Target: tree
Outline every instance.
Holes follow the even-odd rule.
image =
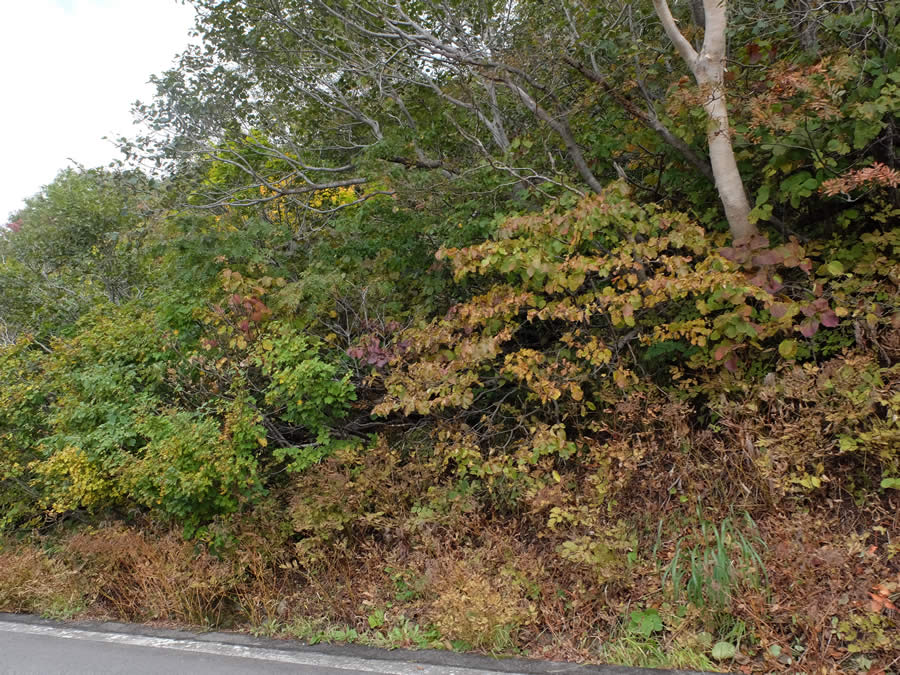
[[[57,332],[75,320],[90,305],[103,301],[119,305],[128,299],[141,278],[140,266],[135,259],[136,248],[150,212],[152,186],[143,175],[135,172],[116,173],[98,169],[83,171],[69,170],[59,173],[53,182],[28,200],[12,224],[0,237],[0,321],[11,335],[23,330],[44,334]]]
[[[667,0],[653,0],[655,9],[667,34],[681,57],[689,67],[702,91],[703,106],[709,118],[707,133],[710,160],[717,190],[721,199],[732,236],[736,240],[747,240],[757,233],[757,227],[749,221],[750,206],[733,151],[724,81],[727,19],[725,0],[703,0],[704,20],[705,29],[703,42],[699,52],[695,50],[679,29],[671,12]]]
[[[160,155],[188,165],[210,160],[231,164],[249,179],[231,189],[205,194],[207,205],[246,203],[248,190],[257,190],[256,201],[283,197],[307,208],[311,192],[348,185],[358,186],[362,199],[370,194],[371,161],[385,161],[416,170],[436,170],[444,179],[479,166],[505,172],[524,185],[556,184],[580,193],[568,170],[574,166],[581,183],[598,192],[603,187],[570,121],[578,105],[578,88],[569,86],[573,78],[555,64],[536,73],[533,51],[523,63],[521,44],[531,44],[530,15],[512,1],[469,3],[358,1],[339,3],[332,0],[252,0],[240,4],[198,0],[198,29],[208,45],[185,53],[179,68],[158,79],[159,96],[152,104],[139,107],[139,114],[161,133]],[[511,139],[538,124],[549,130],[549,167],[533,162],[524,166],[510,162]]]
[[[897,15],[890,3],[818,2],[760,3],[742,0],[726,3],[698,0],[673,5],[666,0],[481,0],[474,2],[427,0],[191,0],[198,7],[198,32],[205,42],[184,53],[178,68],[157,79],[159,96],[137,111],[153,127],[155,144],[140,138],[144,156],[166,163],[186,179],[186,203],[210,209],[276,202],[304,210],[317,225],[334,211],[384,193],[415,204],[423,193],[441,193],[490,171],[500,198],[543,192],[543,197],[600,190],[618,175],[644,194],[691,211],[708,227],[721,221],[713,206],[719,200],[735,240],[754,235],[757,219],[783,225],[799,203],[785,201],[773,144],[760,142],[760,105],[728,110],[725,79],[726,30],[735,42],[728,98],[744,101],[787,94],[770,80],[788,65],[866,44],[868,54],[891,52]],[[789,153],[799,155],[787,170],[810,191],[825,178],[802,175],[801,164],[816,168],[822,155],[813,137],[801,147],[791,138]],[[878,138],[878,160],[891,164],[895,122],[883,111],[885,132]],[[318,194],[325,190],[350,190],[356,197],[323,209]],[[699,87],[681,86],[682,65],[682,60]],[[800,24],[814,27],[815,40],[800,37]],[[227,165],[230,170],[212,172],[222,180],[209,180],[209,165]],[[759,210],[751,213],[748,195],[756,191]],[[669,6],[684,18],[679,27]]]

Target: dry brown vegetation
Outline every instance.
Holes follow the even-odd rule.
[[[554,484],[516,493],[500,479],[468,492],[449,468],[453,462],[423,428],[387,439],[366,451],[338,452],[248,513],[219,521],[193,542],[172,531],[111,524],[42,542],[9,546],[0,552],[0,610],[242,628],[315,640],[348,639],[387,645],[460,647],[568,660],[623,660],[701,668],[717,667],[709,655],[712,636],[727,637],[738,648],[732,667],[748,672],[833,672],[892,668],[900,653],[897,599],[900,588],[900,504],[894,490],[877,499],[860,484],[859,457],[835,433],[851,424],[878,440],[880,412],[848,399],[843,392],[858,390],[873,366],[864,356],[850,356],[821,366],[789,369],[753,389],[740,387],[716,404],[719,432],[695,431],[687,405],[674,399],[635,396],[616,404],[607,445],[560,474]],[[701,560],[722,544],[730,573],[722,589],[714,559]],[[897,391],[898,368],[880,369],[882,395]],[[661,627],[642,634],[643,612]],[[690,597],[691,564],[702,580]],[[818,487],[803,488],[811,476],[820,476]],[[686,576],[675,589],[678,568]]]

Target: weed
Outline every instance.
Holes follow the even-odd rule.
[[[382,627],[385,623],[385,611],[382,609],[377,609],[367,617],[368,624],[371,629],[377,629]]]
[[[84,564],[85,575],[97,594],[118,616],[132,620],[167,619],[195,625],[214,626],[221,624],[227,599],[241,580],[231,566],[204,553],[198,554],[193,545],[172,532],[156,539],[135,530],[110,527],[99,533],[85,533],[72,536],[65,544],[66,553]]]
[[[396,571],[389,567],[384,570],[389,575],[395,587],[395,600],[402,603],[407,603],[415,600],[419,598],[423,595],[427,581],[424,577],[412,575],[411,573],[404,571]]]
[[[630,620],[627,628],[627,632],[648,637],[652,634],[663,629],[663,624],[658,611],[654,609],[649,609],[645,610],[638,610],[630,612]]]
[[[360,641],[361,635],[356,629],[348,626],[331,623],[323,618],[300,617],[282,627],[281,634],[299,639],[312,645],[322,643],[351,643]]]
[[[430,609],[434,622],[441,635],[452,641],[460,641],[472,646],[495,652],[508,651],[515,643],[515,636],[519,629],[533,620],[534,608],[527,603],[520,587],[507,578],[490,578],[479,562],[474,559],[454,563],[443,577],[437,598]]]
[[[320,643],[356,643],[385,649],[408,648],[441,648],[440,635],[434,628],[424,629],[414,622],[401,615],[396,618],[393,625],[387,628],[384,612],[377,612],[369,616],[369,623],[372,628],[380,627],[384,630],[359,631],[355,627],[328,622],[325,618],[300,617],[281,627],[280,634],[299,639],[312,645]],[[382,626],[372,626],[372,617],[380,617]]]
[[[700,671],[715,671],[719,668],[704,652],[701,646],[679,641],[668,644],[661,638],[630,633],[625,633],[603,645],[600,650],[600,660],[607,663],[620,664],[636,667],[695,670]]]
[[[250,633],[257,637],[274,637],[284,632],[284,626],[280,621],[274,618],[269,618],[262,621],[261,623],[253,625],[250,629]]]
[[[415,648],[422,649],[442,647],[441,636],[437,629],[431,627],[425,628],[401,615],[395,625],[385,632],[379,631],[370,636],[368,641],[372,646],[389,649],[402,648]]]
[[[672,559],[662,572],[662,584],[664,588],[668,586],[671,599],[677,603],[683,599],[698,607],[723,612],[730,608],[734,594],[740,587],[765,592],[768,588],[768,578],[762,558],[757,548],[765,545],[753,520],[748,514],[744,515],[745,525],[752,534],[748,537],[734,524],[731,517],[725,517],[717,527],[703,517],[698,507],[701,544],[685,549],[680,540],[676,545]]]

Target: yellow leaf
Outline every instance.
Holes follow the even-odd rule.
[[[263,437],[257,439],[258,442],[261,447],[267,447],[268,443],[267,439]]]

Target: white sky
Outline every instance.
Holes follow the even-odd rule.
[[[72,165],[68,157],[88,167],[104,165],[119,155],[113,144],[101,138],[134,134],[130,106],[137,99],[149,100],[154,89],[147,83],[149,76],[167,69],[188,43],[188,32],[193,23],[193,9],[174,0],[0,0],[0,128],[2,135],[0,170],[0,225],[22,205],[22,201],[52,181],[58,171]]]

